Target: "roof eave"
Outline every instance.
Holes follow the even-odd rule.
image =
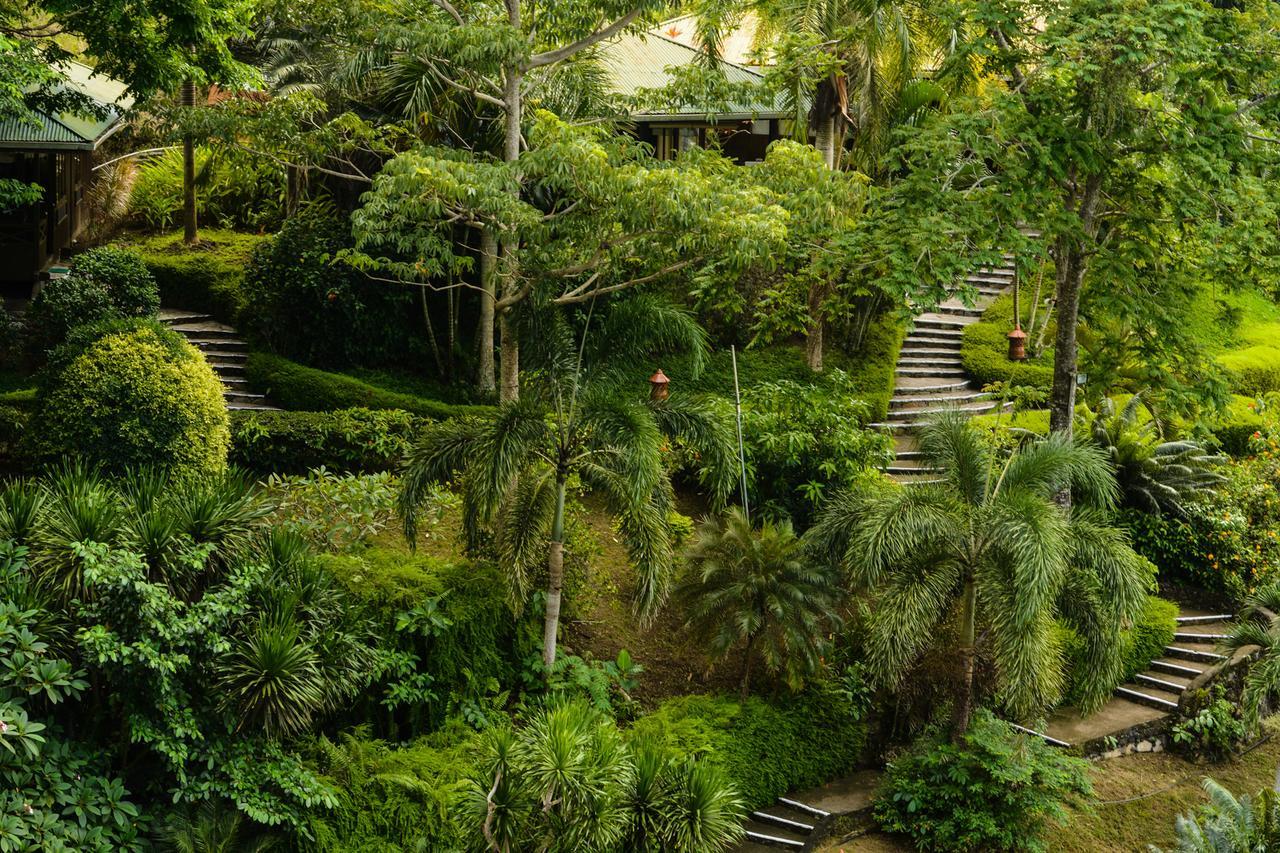
[[[662,122],[685,122],[694,121],[713,124],[728,122],[774,119],[782,119],[795,117],[791,111],[768,111],[729,113],[717,113],[709,114],[705,112],[633,114],[626,116],[630,121],[637,122],[657,123]]]

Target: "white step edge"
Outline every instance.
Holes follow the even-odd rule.
[[[1124,687],[1117,687],[1114,692],[1122,698],[1130,699],[1140,704],[1147,703],[1153,703],[1160,707],[1166,708],[1170,710],[1176,710],[1178,707],[1178,703],[1128,688]]]
[[[1071,744],[1067,742],[1054,738],[1044,733],[1012,723],[1008,723],[1012,728],[1022,733],[1040,738],[1051,745],[1066,748],[1070,748]]]
[[[781,804],[810,814],[816,817],[821,818],[831,817],[831,813],[805,803],[784,797],[778,797],[777,802]]]
[[[760,811],[753,811],[750,816],[757,821],[768,823],[772,823],[792,829],[808,833],[815,829],[814,825],[792,820],[784,817],[773,815]]]
[[[1175,619],[1178,624],[1206,624],[1216,622],[1227,622],[1235,620],[1233,614],[1221,614],[1219,615],[1189,616],[1180,616]]]
[[[805,843],[800,841],[778,837],[747,830],[745,833],[747,840],[764,844],[788,847],[798,849],[804,849]]]

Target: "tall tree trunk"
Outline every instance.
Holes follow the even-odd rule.
[[[504,137],[504,162],[513,163],[519,159],[521,150],[522,91],[523,71],[517,66],[508,66],[505,70],[503,85],[503,99],[505,112]],[[513,306],[507,304],[500,315],[501,350],[499,402],[511,402],[519,398],[519,343],[511,313]],[[498,289],[505,300],[517,291],[518,257],[518,237],[510,236],[501,241],[501,285]],[[519,0],[507,0],[509,22],[516,31],[520,30],[520,13]]]
[[[496,389],[496,381],[494,355],[494,336],[496,291],[495,284],[497,240],[488,230],[482,232],[480,248],[480,280],[482,289],[477,334],[479,352],[477,378],[478,387],[484,394],[492,394]]]
[[[193,245],[198,239],[195,181],[195,165],[194,140],[190,132],[183,135],[183,203],[184,243]],[[183,82],[181,89],[181,102],[185,108],[195,108],[195,82],[189,79]]]
[[[960,676],[956,689],[955,708],[951,734],[953,743],[959,743],[968,731],[972,714],[976,649],[976,584],[970,575],[966,578],[964,587],[960,645]]]
[[[549,545],[548,562],[548,586],[544,624],[543,661],[548,673],[555,660],[559,618],[560,614],[563,582],[563,564],[564,512],[566,493],[566,481],[558,476],[556,486],[556,502]]]
[[[750,694],[750,687],[752,667],[752,657],[754,642],[756,638],[753,634],[748,639],[744,653],[742,674],[740,681],[740,696],[743,703],[747,700]]]
[[[512,308],[505,309],[499,318],[500,344],[500,376],[499,399],[500,403],[515,402],[519,396],[519,342],[515,319],[512,315]]]
[[[834,169],[836,165],[836,156],[837,148],[836,131],[837,123],[833,114],[829,113],[819,116],[816,125],[815,146],[822,156],[827,167]]]
[[[823,370],[825,320],[823,316],[822,307],[826,294],[826,281],[816,278],[810,285],[808,296],[808,307],[809,323],[806,338],[806,359],[808,367],[812,372],[819,373]]]
[[[1077,380],[1078,354],[1077,329],[1080,297],[1087,268],[1089,246],[1068,236],[1058,238],[1055,251],[1058,268],[1056,274],[1056,296],[1057,328],[1055,338],[1055,358],[1053,384],[1050,399],[1050,430],[1070,438],[1072,434]],[[1091,243],[1097,232],[1096,216],[1102,185],[1102,175],[1090,174],[1085,180],[1076,210],[1085,239]]]

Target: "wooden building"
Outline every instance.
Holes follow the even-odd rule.
[[[52,114],[37,110],[27,119],[0,120],[0,177],[40,185],[43,194],[38,202],[0,213],[0,285],[8,295],[25,296],[42,272],[58,261],[62,253],[72,245],[87,223],[86,193],[90,184],[93,151],[123,124],[123,114],[130,104],[123,83],[93,74],[92,68],[70,61],[58,67],[64,85],[83,94],[101,107],[101,117],[66,113]]]

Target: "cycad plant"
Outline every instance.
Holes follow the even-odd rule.
[[[634,604],[641,617],[650,617],[666,599],[674,562],[668,514],[675,508],[666,456],[673,442],[681,441],[700,454],[712,478],[713,500],[722,500],[733,483],[732,434],[723,412],[710,401],[678,393],[657,401],[648,398],[644,373],[628,375],[626,385],[606,363],[591,372],[583,365],[588,339],[575,346],[565,321],[553,315],[525,355],[540,355],[541,368],[526,376],[519,401],[504,404],[494,416],[456,419],[431,427],[411,451],[401,483],[400,511],[410,543],[416,539],[416,514],[436,485],[460,473],[464,529],[472,549],[491,531],[499,562],[507,571],[514,605],[526,601],[537,565],[544,564],[547,576],[542,662],[549,669],[554,662],[564,577],[565,505],[571,481],[604,497],[638,576]]]
[[[794,686],[819,666],[829,632],[839,623],[838,606],[840,595],[838,573],[827,565],[808,558],[789,521],[765,521],[758,531],[740,508],[732,508],[722,518],[703,521],[687,552],[687,572],[675,595],[688,608],[688,624],[714,656],[723,657],[738,649],[743,654],[740,687],[744,700],[750,691],[753,658],[758,656],[770,674],[783,677]]]
[[[1239,619],[1233,625],[1223,645],[1226,650],[1233,653],[1246,649],[1259,650],[1249,668],[1242,699],[1245,720],[1251,727],[1257,724],[1271,696],[1280,690],[1280,580],[1271,580],[1248,597]],[[1280,770],[1277,774],[1277,790],[1280,790]]]
[[[867,666],[880,685],[895,685],[942,633],[941,626],[958,610],[957,678],[952,735],[957,739],[966,733],[975,699],[975,662],[980,640],[994,661],[997,700],[1019,718],[1039,712],[1060,697],[1064,681],[1061,654],[1052,628],[1060,618],[1082,634],[1087,650],[1081,706],[1087,711],[1102,703],[1121,673],[1120,631],[1140,615],[1151,579],[1148,566],[1101,513],[1115,502],[1117,487],[1099,451],[1053,437],[1002,453],[989,445],[955,412],[926,426],[919,444],[929,463],[945,472],[937,484],[874,488],[833,499],[809,534],[815,552],[844,567],[855,585],[873,596],[873,611],[867,638]],[[1069,510],[1054,498],[1069,487],[1074,499]]]
[[[1218,470],[1225,457],[1208,453],[1197,443],[1184,440],[1163,442],[1155,419],[1141,420],[1141,396],[1135,394],[1120,409],[1110,397],[1102,401],[1089,429],[1089,439],[1103,451],[1114,470],[1121,494],[1120,501],[1125,506],[1148,513],[1184,515],[1186,502],[1201,496],[1227,480]]]
[[[1210,801],[1196,813],[1178,816],[1175,826],[1177,841],[1176,853],[1248,853],[1280,849],[1280,797],[1272,790],[1263,790],[1255,798],[1245,794],[1237,798],[1229,790],[1207,777],[1202,783]],[[1153,853],[1161,853],[1158,848],[1152,847]]]

